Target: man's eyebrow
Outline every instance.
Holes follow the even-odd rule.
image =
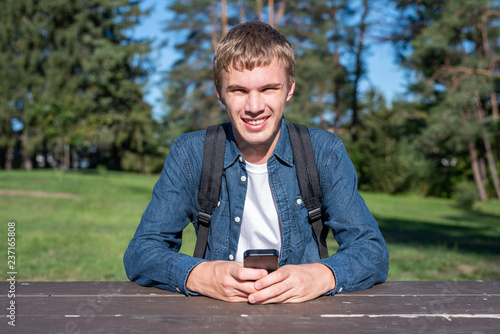
[[[226,90],[229,91],[241,90],[245,90],[248,89],[243,86],[237,85],[230,85],[228,86],[227,86]]]
[[[280,88],[284,85],[281,83],[268,83],[270,84],[266,84],[258,88],[260,90],[272,88]],[[228,85],[226,89],[227,91],[246,90],[248,90],[248,88],[244,86],[238,85]]]
[[[281,83],[269,83],[271,84],[267,84],[261,87],[260,88],[260,89],[273,88],[280,88],[284,85]]]

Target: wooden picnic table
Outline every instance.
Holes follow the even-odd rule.
[[[244,303],[228,303],[204,297],[190,297],[153,288],[142,287],[130,282],[16,282],[15,298],[8,298],[9,282],[0,283],[0,294],[2,309],[0,316],[0,333],[176,333],[424,333],[500,333],[500,282],[466,281],[390,281],[367,290],[324,297],[300,304],[251,305]],[[11,319],[6,308],[11,300],[15,301],[15,328],[8,324]]]

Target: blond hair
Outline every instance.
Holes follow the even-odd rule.
[[[269,65],[274,60],[283,65],[287,75],[287,83],[289,88],[294,81],[295,75],[295,61],[293,48],[287,39],[275,29],[263,22],[252,21],[239,24],[234,27],[221,39],[216,48],[214,55],[213,68],[214,66],[214,83],[217,90],[220,94],[222,87],[222,70],[229,71],[231,68],[240,71],[246,70],[251,70],[256,67],[265,66]]]

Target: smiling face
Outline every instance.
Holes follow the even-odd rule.
[[[268,158],[272,155],[280,134],[281,119],[283,115],[286,102],[290,100],[293,94],[295,83],[288,84],[285,68],[278,62],[272,61],[268,66],[255,67],[251,70],[245,69],[241,71],[232,68],[228,71],[222,71],[222,86],[218,96],[220,100],[226,107],[231,122],[236,143],[244,158],[251,163],[266,163]]]

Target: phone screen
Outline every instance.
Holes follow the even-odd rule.
[[[270,273],[278,268],[279,254],[278,250],[272,249],[251,249],[244,252],[244,267],[248,268],[265,269]]]

